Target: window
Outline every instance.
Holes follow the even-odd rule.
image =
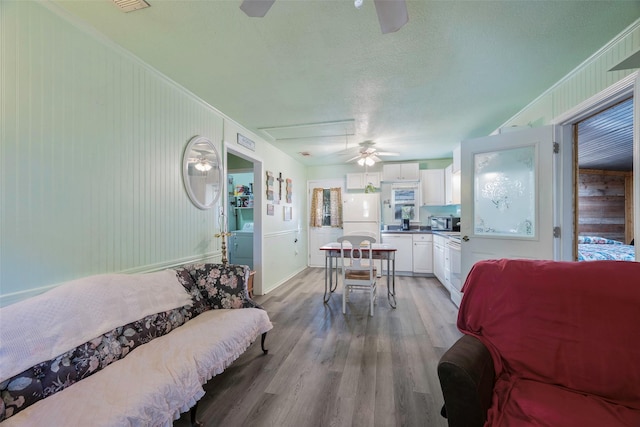
[[[322,226],[338,227],[342,227],[342,211],[341,188],[335,188],[325,189],[323,188],[314,188],[312,193],[311,210],[311,216],[310,227],[324,227]]]

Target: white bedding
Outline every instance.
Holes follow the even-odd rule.
[[[204,394],[202,384],[221,372],[244,352],[255,339],[273,327],[266,312],[255,308],[211,310],[203,313],[170,333],[137,348],[123,359],[62,391],[36,403],[1,423],[2,427],[19,426],[132,426],[171,426],[173,421],[195,404]]]
[[[91,276],[64,283],[44,293],[0,309],[0,381],[7,379],[37,364],[51,359],[115,328],[143,318],[149,315],[177,308],[192,303],[191,296],[178,281],[175,270],[164,270],[158,272],[142,274],[112,274]]]

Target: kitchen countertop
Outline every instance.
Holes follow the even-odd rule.
[[[391,229],[381,230],[381,235],[388,234],[435,234],[443,236],[448,238],[451,237],[460,237],[460,231],[446,231],[432,230],[428,227],[412,228],[408,230],[402,230],[399,225],[397,229]]]
[[[433,231],[433,234],[437,234],[446,237],[460,237],[460,231]]]
[[[412,228],[408,230],[403,230],[402,231],[401,226],[396,226],[399,228],[395,229],[396,228],[392,229],[381,230],[381,234],[432,234],[432,230],[428,227]]]

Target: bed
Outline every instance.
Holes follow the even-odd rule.
[[[634,245],[626,245],[622,242],[597,236],[578,236],[578,261],[611,260],[635,261],[635,249]]]

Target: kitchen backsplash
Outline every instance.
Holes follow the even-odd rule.
[[[460,217],[461,213],[460,205],[446,205],[444,206],[421,206],[419,213],[419,225],[424,226],[430,226],[429,217],[434,215],[438,216],[449,215]],[[382,226],[387,225],[395,225],[399,224],[399,221],[394,220],[392,211],[389,205],[382,204]],[[418,225],[418,223],[412,223],[412,225]]]

